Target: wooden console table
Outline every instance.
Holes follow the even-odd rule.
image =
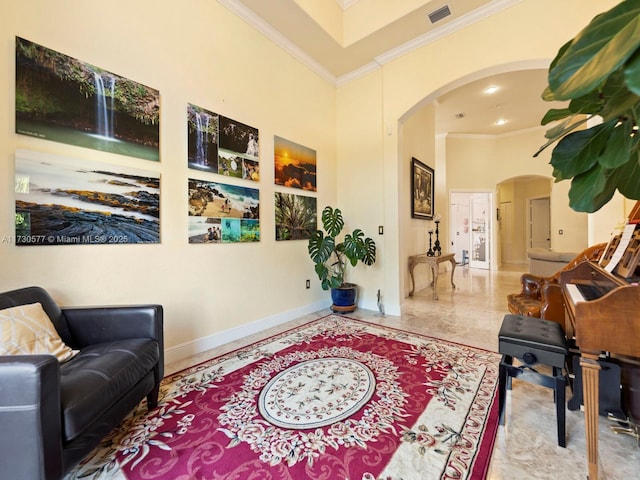
[[[455,253],[445,253],[439,256],[428,256],[425,254],[414,255],[409,257],[409,271],[412,284],[412,288],[408,296],[413,296],[415,287],[414,272],[414,268],[417,264],[424,263],[430,265],[432,273],[433,299],[438,301],[437,284],[439,272],[439,264],[449,260],[452,266],[451,277],[451,284],[454,289],[456,288],[452,278],[455,270],[456,264],[454,257]]]

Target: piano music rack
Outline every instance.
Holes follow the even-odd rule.
[[[623,278],[627,279],[636,276],[636,271],[640,262],[640,223],[636,223],[633,233],[617,265],[613,269],[613,273]],[[623,233],[616,233],[611,239],[598,263],[601,267],[605,268],[611,261],[622,240]]]
[[[636,224],[636,228],[630,241],[619,263],[615,269],[615,273],[624,278],[630,278],[634,275],[640,261],[640,231],[638,228],[638,224]]]

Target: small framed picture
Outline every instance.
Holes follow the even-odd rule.
[[[411,190],[412,194],[411,205],[412,210],[411,213],[413,218],[433,220],[434,204],[434,170],[415,158],[412,158],[411,179]]]

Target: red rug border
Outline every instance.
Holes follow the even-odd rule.
[[[416,336],[427,339],[446,342],[450,344],[473,349],[480,351],[499,355],[499,352],[446,339],[415,332],[397,327],[380,324],[336,313],[330,313],[320,317],[309,321],[297,326],[294,326],[282,331],[268,336],[263,339],[255,341],[244,346],[236,348],[227,352],[212,356],[212,357],[175,372],[164,377],[163,380],[167,380],[182,374],[187,371],[193,369],[217,359],[224,357],[233,355],[240,351],[255,347],[257,345],[271,340],[277,337],[284,336],[297,330],[306,328],[329,317],[336,316],[374,327],[382,327],[399,332]],[[224,343],[223,345],[214,348],[219,348],[224,347]]]

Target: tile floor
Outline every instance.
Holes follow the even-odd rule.
[[[454,291],[445,280],[449,275],[440,274],[439,301],[432,300],[432,289],[428,287],[405,299],[401,316],[383,316],[378,313],[361,309],[349,315],[362,319],[490,350],[497,351],[497,334],[506,310],[506,294],[519,291],[519,274],[526,270],[526,265],[510,265],[495,272],[461,267],[456,268],[454,279],[457,287]],[[551,390],[515,380],[507,399],[506,426],[499,426],[488,480],[556,479],[569,480],[587,478],[587,468],[583,413],[579,411],[567,411],[567,448],[557,446],[555,409]],[[614,434],[609,427],[609,421],[601,417],[599,450],[600,480],[640,479],[640,448],[636,439],[630,436]],[[171,373],[291,327],[299,325],[330,313],[325,310],[298,319],[274,329],[249,336],[242,340],[167,366],[167,373]]]

